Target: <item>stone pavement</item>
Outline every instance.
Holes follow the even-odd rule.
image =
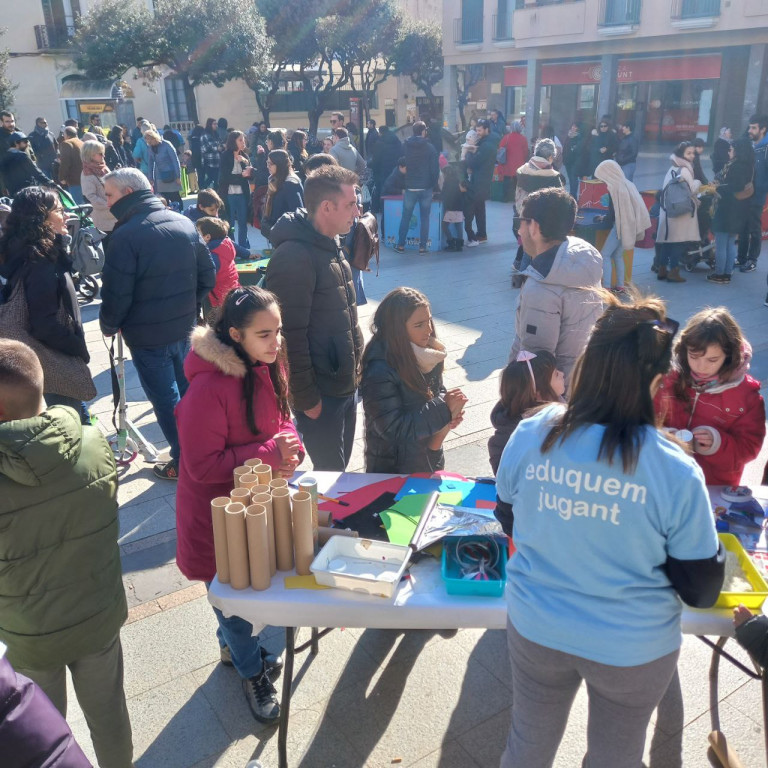
[[[335,631],[322,640],[319,657],[297,656],[289,742],[290,765],[308,768],[381,768],[401,759],[402,766],[457,768],[496,766],[507,734],[511,697],[505,635],[501,631],[461,630],[451,639],[432,632],[345,629]],[[277,728],[266,728],[252,720],[235,673],[219,664],[214,619],[201,584],[189,584],[175,567],[175,485],[152,478],[151,467],[140,458],[121,474],[120,543],[131,618],[122,633],[125,652],[126,690],[134,731],[136,765],[140,768],[244,767],[250,758],[259,758],[266,768],[277,766]],[[383,249],[380,276],[365,276],[369,304],[359,310],[365,335],[378,300],[398,284],[418,287],[430,297],[439,335],[450,350],[444,378],[447,386],[461,386],[470,399],[464,421],[446,443],[447,469],[470,475],[489,474],[486,442],[491,433],[489,417],[510,345],[516,292],[510,289],[510,266],[514,255],[510,207],[493,202],[489,206],[489,244],[457,254],[403,255]],[[708,651],[697,639],[687,637],[679,666],[680,686],[673,686],[649,727],[645,762],[655,768],[708,765],[706,736],[710,729],[707,682]],[[633,278],[639,287],[656,292],[668,302],[670,315],[682,322],[704,305],[726,304],[731,308],[755,348],[753,373],[768,382],[768,307],[764,306],[768,260],[765,251],[755,273],[736,276],[730,286],[707,284],[702,266],[682,285],[659,283],[650,269],[652,251],[636,251]],[[724,731],[749,768],[765,766],[759,685],[728,664],[721,665],[720,715]],[[98,301],[82,309],[99,397],[92,406],[105,433],[112,433],[110,381],[107,352],[97,327]],[[561,768],[579,767],[586,746],[586,693],[580,690],[555,765]],[[131,366],[127,367],[129,414],[151,441],[163,448],[162,437]],[[69,719],[83,748],[92,755],[85,722],[71,694]],[[282,629],[270,628],[263,635],[269,648],[279,650],[284,642]],[[350,471],[363,470],[361,419]],[[765,454],[747,469],[745,481],[759,484]],[[252,244],[264,245],[260,235],[252,230]]]

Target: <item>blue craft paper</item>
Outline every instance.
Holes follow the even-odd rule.
[[[457,491],[462,493],[461,506],[475,507],[478,500],[496,502],[496,488],[494,484],[482,483],[476,483],[472,481],[463,481],[450,478],[408,478],[396,496],[396,501],[406,495],[415,494],[430,494],[436,491],[443,492]]]

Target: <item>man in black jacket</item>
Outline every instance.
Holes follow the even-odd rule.
[[[304,189],[305,209],[284,215],[271,230],[270,236],[275,247],[266,272],[267,287],[279,298],[290,372],[289,391],[298,429],[315,470],[344,471],[352,453],[356,416],[356,391],[360,376],[363,339],[358,323],[352,272],[339,244],[338,236],[348,232],[358,214],[355,185],[359,182],[355,173],[339,166],[324,166],[308,175]]]
[[[492,133],[490,121],[486,119],[478,119],[476,129],[478,137],[475,153],[467,153],[466,163],[470,173],[471,206],[466,215],[465,228],[468,240],[467,246],[472,247],[487,242],[486,217],[485,203],[490,197],[490,189],[496,162],[496,156],[499,139],[497,134]],[[477,231],[473,231],[473,219],[475,220]]]
[[[385,182],[398,165],[398,160],[402,154],[402,145],[395,133],[390,131],[385,124],[379,128],[379,139],[375,144],[372,151],[368,156],[367,164],[371,171],[373,179],[373,185],[371,209],[374,213],[382,213],[381,194],[392,194],[383,191],[385,187]],[[394,194],[402,194],[402,189]]]
[[[420,230],[419,253],[426,253],[433,190],[439,179],[439,164],[437,151],[426,137],[426,123],[419,121],[413,124],[413,136],[405,142],[406,176],[402,214],[397,243],[394,249],[402,254],[414,209],[418,203],[420,216]]]
[[[36,118],[34,130],[28,136],[32,148],[37,159],[37,165],[47,176],[52,176],[53,163],[57,156],[58,152],[58,143],[55,136],[48,128],[47,120],[43,117]]]
[[[118,220],[109,241],[102,278],[101,328],[104,335],[111,336],[121,331],[128,346],[143,389],[154,409],[158,424],[170,446],[170,462],[154,467],[155,476],[166,479],[178,479],[179,444],[173,410],[186,390],[187,382],[183,372],[183,362],[189,347],[188,335],[195,324],[201,302],[215,285],[215,268],[209,252],[192,222],[187,218],[166,208],[152,192],[148,180],[138,169],[124,168],[104,176],[105,192],[111,212]]]
[[[633,132],[631,123],[625,122],[620,127],[621,138],[615,158],[616,162],[621,166],[625,176],[628,180],[632,181],[636,170],[637,159],[639,150],[639,141],[637,137]]]
[[[26,187],[38,185],[43,186],[53,186],[53,181],[41,171],[39,167],[31,160],[27,151],[29,144],[29,139],[23,132],[17,131],[11,134],[12,146],[0,159],[0,172],[9,196],[13,197],[18,191]]]

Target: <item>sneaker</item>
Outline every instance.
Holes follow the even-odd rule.
[[[726,282],[725,275],[719,274],[713,272],[706,276],[707,281],[719,284],[722,284]],[[730,281],[728,278],[728,282]]]
[[[752,272],[756,270],[756,262],[753,260],[748,260],[744,265],[739,268],[742,273],[747,273]]]
[[[627,292],[625,287],[623,286],[617,286],[612,289],[611,289],[614,294],[620,296],[625,295]]]
[[[280,708],[275,687],[264,670],[262,674],[242,681],[244,694],[253,716],[257,721],[267,724],[275,723],[280,718]]]
[[[278,678],[284,665],[284,661],[281,655],[272,654],[261,645],[261,654],[264,666],[270,679],[274,680]],[[229,667],[233,667],[231,652],[228,646],[225,646],[220,649],[220,658],[222,665]]]
[[[404,246],[399,245],[395,245],[394,248],[395,251],[399,253],[403,253],[406,251],[405,250]]]
[[[467,247],[475,247],[479,245],[480,244],[478,240],[469,240],[466,244]]]
[[[425,254],[428,252],[426,248],[424,248],[420,247],[418,252],[420,253],[418,254]]]
[[[156,464],[153,468],[153,473],[157,478],[178,481],[178,462],[172,459],[165,464]]]
[[[477,241],[479,244],[483,244],[487,243],[488,239],[487,237],[479,237],[478,236]]]

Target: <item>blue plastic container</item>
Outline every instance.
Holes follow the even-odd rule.
[[[489,536],[448,536],[443,539],[443,547],[441,571],[448,593],[454,595],[473,595],[499,597],[503,595],[506,580],[507,548],[507,542],[499,538],[493,537],[499,547],[499,563],[493,568],[501,575],[501,579],[463,579],[461,568],[453,555],[458,540],[488,542]]]

